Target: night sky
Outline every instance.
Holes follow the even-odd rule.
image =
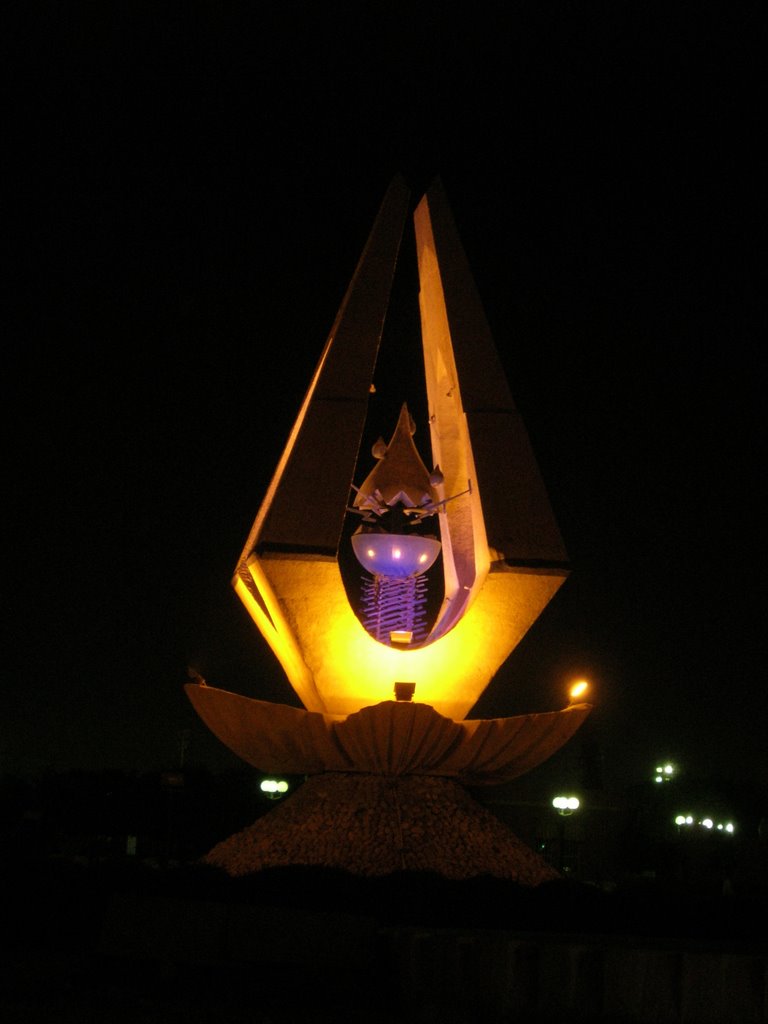
[[[177,766],[183,736],[189,760],[225,770],[238,762],[197,720],[182,690],[191,664],[213,685],[263,699],[298,704],[281,670],[230,588],[230,577],[388,183],[402,172],[417,198],[436,175],[442,179],[516,400],[523,414],[572,562],[572,576],[484,694],[475,715],[505,715],[558,708],[573,673],[589,673],[597,706],[589,724],[611,779],[641,780],[659,757],[673,757],[690,771],[751,779],[768,776],[761,523],[756,495],[764,477],[762,349],[764,320],[758,309],[759,142],[757,5],[523,4],[464,5],[453,15],[441,4],[58,4],[31,4],[12,36],[13,112],[7,129],[13,326],[4,343],[9,571],[4,573],[6,643],[0,772],[20,773],[77,768],[143,770]],[[407,235],[396,292],[407,307],[412,262]],[[388,330],[407,334],[417,303],[406,309]]]

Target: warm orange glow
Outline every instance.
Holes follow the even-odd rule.
[[[258,559],[252,556],[248,561],[250,576],[268,611],[267,615],[252,591],[240,578],[235,589],[285,670],[306,708],[342,716],[391,698],[395,682],[405,678],[416,682],[418,699],[455,721],[464,718],[479,698],[489,682],[562,583],[564,577],[507,571],[491,572],[472,606],[448,634],[428,646],[413,650],[386,646],[370,637],[350,607],[336,561],[305,557]]]
[[[324,711],[324,705],[317,691],[293,632],[285,619],[280,605],[273,592],[268,580],[256,559],[250,559],[248,565],[251,578],[249,586],[243,576],[237,576],[234,587],[236,592],[285,671],[289,681],[307,709],[313,711]],[[258,598],[264,602],[263,608]]]
[[[579,699],[585,697],[590,687],[588,681],[582,679],[573,684],[570,689],[569,694],[571,701],[574,701]]]

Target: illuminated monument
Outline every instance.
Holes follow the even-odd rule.
[[[404,405],[389,443],[375,442],[372,456],[361,450],[376,363],[410,197],[403,181],[395,178],[384,200],[278,466],[236,567],[234,588],[279,661],[306,710],[246,698],[199,682],[185,688],[197,712],[215,735],[237,755],[263,772],[306,775],[304,785],[248,829],[218,844],[206,859],[235,875],[288,864],[328,865],[363,875],[380,875],[403,869],[435,871],[453,879],[486,873],[534,886],[556,873],[468,794],[465,787],[509,781],[545,761],[571,737],[590,711],[589,704],[574,704],[556,712],[487,720],[465,718],[497,671],[557,591],[567,574],[567,558],[523,424],[514,406],[442,188],[434,184],[414,209],[422,341],[433,469],[428,469],[413,441],[414,425]]]

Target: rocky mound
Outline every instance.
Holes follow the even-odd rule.
[[[351,773],[328,773],[310,777],[298,790],[249,827],[214,846],[203,862],[224,869],[230,876],[239,877],[268,868],[305,865],[339,868],[358,876],[382,876],[402,871],[429,871],[454,880],[483,875],[507,879],[529,888],[560,877],[557,872],[476,801],[454,780],[432,776],[386,776]]]

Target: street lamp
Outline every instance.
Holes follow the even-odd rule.
[[[552,805],[558,812],[559,817],[558,826],[558,852],[559,868],[562,873],[567,873],[567,869],[565,863],[565,818],[569,816],[580,807],[580,802],[579,798],[573,795],[558,795],[553,798]]]
[[[578,797],[574,796],[556,796],[552,801],[552,805],[556,808],[561,816],[568,816],[580,807],[580,801]]]
[[[735,826],[732,821],[720,822],[716,823],[711,817],[707,816],[700,819],[689,814],[685,815],[679,813],[674,820],[679,829],[683,826],[691,826],[696,824],[709,832],[713,830],[733,834],[735,830]]]
[[[279,799],[285,795],[289,788],[288,782],[282,779],[266,778],[261,781],[260,786],[261,791],[270,799]]]

